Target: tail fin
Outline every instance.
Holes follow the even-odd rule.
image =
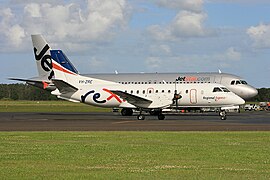
[[[81,76],[73,65],[61,50],[50,50],[50,55],[51,53],[54,75],[54,79],[53,77],[52,81],[56,86],[59,90],[65,88],[65,92],[73,92],[78,89],[82,86],[96,85],[105,84],[117,84],[114,82],[108,81],[100,79],[93,78],[91,77]]]
[[[67,70],[76,74],[78,74],[78,72],[71,62],[69,60],[65,54],[60,50],[52,50],[50,51],[51,55],[51,56],[53,59],[54,60],[63,67]]]
[[[54,71],[52,69],[52,61],[50,51],[51,49],[49,45],[46,41],[42,36],[43,35],[31,35],[33,45],[34,49],[34,53],[37,65],[38,73],[39,73],[39,77],[44,79],[45,80],[50,80],[52,79],[54,75]]]

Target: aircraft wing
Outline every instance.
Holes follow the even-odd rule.
[[[75,87],[66,82],[65,82],[62,80],[52,79],[52,81],[56,87],[59,91],[60,93],[64,94],[69,93],[73,93],[77,91],[79,89]]]
[[[112,90],[110,91],[117,95],[121,97],[121,98],[138,107],[146,107],[150,105],[153,101],[149,99],[144,98],[134,95],[121,91],[117,90]]]

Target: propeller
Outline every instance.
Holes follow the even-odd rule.
[[[177,93],[176,83],[178,80],[177,78],[175,81],[175,88],[173,100],[175,102],[176,106],[176,113],[178,110],[178,100],[182,98],[182,96],[181,95]]]

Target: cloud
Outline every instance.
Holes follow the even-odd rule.
[[[258,48],[270,48],[270,24],[261,24],[257,26],[252,26],[249,28],[248,28],[246,32],[253,42],[253,47]]]
[[[84,4],[60,2],[59,4],[48,1],[51,3],[35,3],[35,1],[19,4],[16,8],[8,7],[10,8],[0,8],[0,31],[2,35],[0,35],[0,42],[5,49],[17,47],[24,48],[24,41],[30,41],[30,34],[43,34],[49,41],[53,39],[53,42],[69,42],[80,43],[89,41],[94,42],[98,42],[107,41],[114,36],[115,32],[125,26],[129,17],[129,8],[126,0],[116,0],[112,1],[100,0],[89,0]]]
[[[172,51],[170,46],[166,44],[152,44],[151,46],[150,44],[149,52],[156,55],[164,55],[164,54],[166,55],[171,54]]]
[[[198,12],[202,11],[203,0],[173,0],[167,1],[169,0],[155,0],[157,1],[153,1],[159,6],[169,8],[175,9],[179,9]]]
[[[148,28],[148,32],[155,38],[153,39],[162,40],[167,40],[172,41],[183,38],[198,37],[200,37],[205,36],[210,34],[210,31],[205,28],[204,26],[204,22],[207,16],[204,12],[199,13],[188,11],[180,11],[174,18],[171,23],[167,26],[153,25],[149,27]]]
[[[162,63],[165,63],[159,58],[161,57],[148,57],[147,59],[146,57],[145,63],[148,68],[153,70],[158,69],[160,69],[162,65]]]
[[[269,4],[270,2],[269,0],[205,0],[206,3],[224,3],[239,4],[246,4],[244,5],[249,4]]]
[[[182,70],[180,71],[189,71],[189,70],[202,72],[203,71],[208,71],[212,69],[225,68],[227,68],[235,65],[235,62],[239,62],[242,58],[242,54],[233,47],[228,47],[225,51],[217,53],[209,54],[190,54],[174,56],[169,56],[161,58],[160,57],[152,56],[146,58],[145,63],[146,67],[151,71],[167,71],[169,72]]]
[[[238,61],[241,60],[242,56],[241,52],[240,52],[236,50],[234,49],[236,48],[231,47],[227,49],[226,54],[226,58],[230,60]]]

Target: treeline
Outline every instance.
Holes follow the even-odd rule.
[[[21,84],[0,84],[0,100],[42,100],[55,100],[59,99],[55,96],[53,95],[51,95],[49,91],[46,91],[30,85],[19,83]]]
[[[251,99],[250,101],[261,102],[270,102],[270,88],[262,88],[258,89],[258,95]]]
[[[0,100],[58,100],[56,96],[52,95],[51,95],[49,91],[46,91],[30,85],[19,83],[21,84],[0,84]],[[266,102],[270,102],[270,88],[262,88],[258,89],[258,95],[248,101]]]

